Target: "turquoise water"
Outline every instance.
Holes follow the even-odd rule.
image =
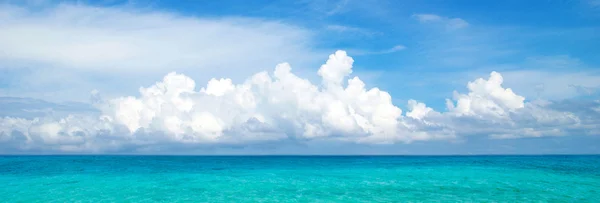
[[[357,156],[0,156],[0,202],[7,202],[600,202],[600,156]]]

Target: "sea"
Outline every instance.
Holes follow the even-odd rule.
[[[0,156],[0,202],[244,202],[545,202],[600,202],[600,155],[498,156],[122,156],[87,156]]]

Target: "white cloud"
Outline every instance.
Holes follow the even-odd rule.
[[[32,148],[65,151],[100,151],[131,146],[159,145],[163,143],[193,143],[197,144],[242,143],[281,140],[319,140],[379,144],[445,139],[456,139],[461,136],[484,135],[497,139],[564,135],[568,130],[586,127],[589,132],[594,132],[594,127],[582,126],[580,118],[573,114],[547,108],[551,103],[542,101],[525,102],[525,98],[502,86],[503,76],[493,71],[488,80],[480,78],[468,83],[468,94],[455,93],[454,101],[448,100],[448,112],[438,112],[422,103],[412,100],[408,102],[408,112],[403,117],[402,110],[393,104],[390,94],[377,88],[366,89],[364,82],[357,77],[350,77],[354,60],[343,51],[336,51],[317,72],[321,79],[321,86],[294,74],[289,63],[278,64],[272,73],[264,72],[257,73],[242,83],[236,84],[226,78],[210,80],[205,87],[197,87],[196,82],[187,76],[173,72],[168,74],[160,81],[150,87],[140,88],[140,95],[121,97],[105,100],[95,94],[100,115],[71,115],[64,118],[45,118],[25,119],[6,117],[0,121],[0,142],[24,150]]]
[[[466,21],[462,19],[458,18],[452,18],[454,19],[450,19],[448,23],[448,27],[452,29],[457,29],[464,28],[469,26],[469,23]]]
[[[600,87],[600,73],[597,71],[584,70],[577,72],[551,71],[545,70],[516,70],[514,71],[508,71],[504,72],[506,84],[510,85],[517,91],[529,98],[542,98],[552,100],[561,100],[571,98],[582,95],[587,95],[596,93]]]
[[[337,25],[329,25],[325,27],[326,29],[339,32],[361,32],[361,29],[359,28],[347,26]]]
[[[327,138],[357,142],[386,142],[409,141],[422,138],[411,136],[422,136],[426,134],[401,133],[405,128],[401,126],[400,121],[402,111],[391,103],[391,95],[376,88],[367,90],[364,83],[357,77],[349,79],[345,85],[344,80],[350,75],[353,61],[344,51],[339,51],[330,56],[328,61],[317,72],[322,78],[322,85],[316,85],[292,73],[288,63],[279,64],[273,73],[262,72],[254,75],[243,83],[234,85],[229,79],[211,79],[206,87],[196,91],[196,83],[185,75],[171,73],[165,76],[161,82],[147,88],[140,88],[140,97],[121,97],[108,100],[98,105],[102,113],[98,122],[111,126],[107,131],[125,130],[120,132],[136,140],[139,134],[161,134],[163,138],[174,142],[191,143],[234,143],[252,140],[261,140],[282,139],[282,137],[295,137],[299,139],[308,139]],[[43,137],[55,138],[64,136],[70,139],[77,130],[63,120],[56,122],[52,121],[36,126],[37,120],[25,125],[41,130],[36,131],[22,130],[29,137],[31,133]],[[84,136],[79,139],[93,139],[94,131],[83,131]],[[247,132],[255,129],[262,130],[249,137],[245,137]],[[79,129],[87,129],[86,125],[82,125]],[[49,142],[46,144],[56,144],[60,142]],[[274,132],[261,134],[263,131]],[[6,118],[8,122],[14,119]]]
[[[580,96],[590,96],[600,93],[600,73],[597,66],[584,63],[579,59],[566,55],[557,55],[553,56],[542,56],[528,57],[525,61],[518,63],[483,67],[484,70],[502,70],[505,85],[510,87],[516,92],[530,100],[541,99],[545,99],[555,101],[576,98]],[[471,78],[482,73],[481,71],[474,71],[479,73],[469,72],[462,76],[455,76],[458,77]]]
[[[447,100],[447,107],[449,111],[443,114],[449,116],[453,127],[460,134],[487,134],[494,138],[534,137],[564,135],[562,129],[575,128],[579,127],[580,120],[574,113],[558,111],[547,107],[552,103],[545,101],[538,101],[526,102],[524,97],[516,94],[509,88],[502,87],[503,76],[496,72],[492,72],[488,80],[480,78],[467,84],[470,93],[464,94],[454,93],[454,101],[456,101],[456,106],[452,100]]]
[[[333,7],[333,8],[326,12],[326,15],[334,15],[343,12],[344,7],[347,5],[349,0],[340,0],[336,2],[334,2]]]
[[[447,107],[452,114],[462,115],[486,117],[500,118],[507,117],[511,111],[523,108],[525,98],[516,94],[509,88],[502,88],[503,78],[498,72],[492,72],[489,79],[487,80],[480,78],[472,82],[469,82],[467,86],[470,92],[467,94],[462,94],[454,93],[454,98],[457,102],[456,106],[451,101],[447,101]]]
[[[389,49],[381,51],[381,52],[378,53],[382,54],[392,53],[406,49],[406,47],[402,45],[397,45]]]
[[[557,129],[543,130],[537,130],[530,128],[525,128],[520,130],[519,129],[518,133],[498,134],[492,134],[491,133],[490,138],[495,139],[513,139],[525,137],[533,137],[552,136],[559,136],[563,135],[563,131],[562,133],[561,130]]]
[[[579,68],[585,66],[580,59],[572,57],[568,55],[558,55],[556,56],[542,56],[528,57],[526,61],[523,65],[538,69],[568,69],[577,67]]]
[[[304,47],[302,41],[307,40],[308,33],[298,28],[279,23],[264,21],[257,19],[229,18],[202,19],[161,12],[145,12],[121,8],[112,8],[62,4],[39,12],[18,7],[2,6],[0,10],[7,14],[0,19],[0,45],[5,51],[0,53],[0,58],[6,61],[33,61],[61,67],[118,71],[129,70],[150,70],[177,66],[207,68],[214,64],[215,59],[223,56],[240,57],[252,51],[259,52],[276,50],[281,53],[294,52]],[[287,41],[294,41],[296,45]]]
[[[42,97],[63,98],[81,101],[83,98],[75,98],[73,92],[88,92],[95,87],[107,94],[114,95],[121,92],[117,88],[125,87],[129,89],[152,82],[145,79],[173,71],[184,72],[196,79],[209,79],[207,75],[226,75],[235,80],[243,79],[265,67],[284,61],[293,62],[302,66],[314,63],[317,51],[310,48],[312,43],[312,31],[280,22],[254,18],[222,17],[223,18],[187,16],[156,10],[149,11],[126,7],[101,7],[79,4],[67,4],[49,5],[42,7],[26,7],[0,3],[0,48],[0,68],[23,69],[22,73],[26,73],[13,81],[11,92],[4,92],[0,94],[15,96],[32,96],[46,94]],[[107,88],[114,82],[105,82],[111,79],[119,82],[119,87]]]
[[[600,0],[587,0],[587,2],[590,6],[595,7],[600,7]]]
[[[331,25],[326,25],[324,28],[332,34],[333,34],[337,37],[348,38],[356,37],[365,38],[363,37],[372,38],[377,36],[381,36],[383,33],[364,28],[344,25],[334,24],[329,24]]]
[[[442,20],[444,19],[440,16],[432,14],[414,14],[413,17],[418,18],[416,19],[423,23],[432,22],[437,22]]]
[[[440,24],[444,25],[447,29],[454,30],[468,27],[470,24],[466,21],[460,18],[448,18],[433,14],[413,14],[413,18],[415,18],[421,23],[431,23]]]
[[[374,55],[385,54],[389,54],[401,51],[406,49],[407,48],[403,45],[397,45],[387,49],[373,51],[365,50],[351,50],[348,52],[354,55]]]

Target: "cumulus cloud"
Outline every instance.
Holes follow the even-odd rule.
[[[472,82],[469,82],[467,86],[470,92],[467,94],[460,94],[454,91],[454,98],[457,102],[455,106],[451,101],[447,100],[447,108],[452,113],[460,115],[476,116],[483,117],[488,116],[496,118],[506,117],[512,111],[523,108],[525,98],[516,94],[509,88],[502,88],[503,78],[498,72],[492,72],[489,79],[487,80],[480,78]]]
[[[108,120],[127,127],[130,133],[134,133],[141,129],[153,132],[162,132],[172,135],[174,139],[186,142],[229,142],[244,139],[244,135],[234,132],[224,133],[229,129],[244,125],[257,125],[263,128],[270,128],[274,131],[283,130],[285,135],[300,139],[315,138],[327,138],[358,141],[374,142],[395,140],[410,141],[413,135],[399,133],[401,129],[400,119],[402,111],[391,103],[391,95],[376,88],[366,89],[364,84],[357,76],[345,81],[352,72],[353,59],[347,56],[345,51],[339,51],[330,56],[326,63],[317,71],[323,80],[319,86],[292,73],[290,65],[286,63],[279,64],[271,74],[264,72],[256,74],[241,84],[233,85],[230,79],[213,79],[196,93],[195,82],[186,76],[175,73],[168,74],[162,81],[150,87],[140,89],[140,97],[126,97],[110,100],[102,111]]]
[[[28,119],[5,117],[0,121],[0,142],[22,150],[40,148],[64,151],[98,151],[121,148],[127,146],[153,146],[167,143],[194,144],[231,144],[264,142],[282,140],[308,141],[313,140],[373,144],[408,143],[416,141],[458,139],[463,136],[484,135],[497,139],[564,135],[565,130],[581,127],[582,121],[575,114],[550,108],[551,103],[542,101],[526,102],[524,97],[503,86],[503,76],[493,71],[488,79],[480,78],[468,83],[468,93],[463,94],[455,92],[452,100],[447,100],[448,112],[439,112],[416,100],[409,100],[406,114],[392,103],[391,94],[377,88],[366,89],[366,85],[360,78],[351,76],[354,60],[343,51],[337,51],[316,71],[322,80],[316,84],[293,73],[289,63],[280,63],[273,72],[260,72],[237,84],[227,78],[213,78],[205,85],[199,85],[188,76],[174,72],[168,74],[160,81],[151,86],[139,88],[139,95],[104,99],[95,90],[93,96],[99,115],[70,115],[66,117],[53,117]]]
[[[525,98],[514,93],[512,89],[502,87],[503,76],[496,72],[492,72],[487,80],[480,78],[467,84],[470,93],[466,94],[454,93],[454,101],[450,100],[446,101],[448,110],[445,114],[452,118],[453,128],[461,134],[487,134],[494,138],[536,137],[556,135],[564,135],[563,128],[577,127],[580,122],[579,118],[572,113],[568,112],[554,110],[546,107],[551,103],[546,101],[541,101],[525,102]]]
[[[455,29],[459,29],[464,28],[469,26],[468,22],[460,18],[448,18],[433,14],[413,14],[413,18],[417,19],[420,23],[432,23],[441,24],[445,26],[446,28],[454,30]]]

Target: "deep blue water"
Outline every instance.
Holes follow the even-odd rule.
[[[600,156],[0,156],[0,201],[5,202],[221,202],[600,202]]]

